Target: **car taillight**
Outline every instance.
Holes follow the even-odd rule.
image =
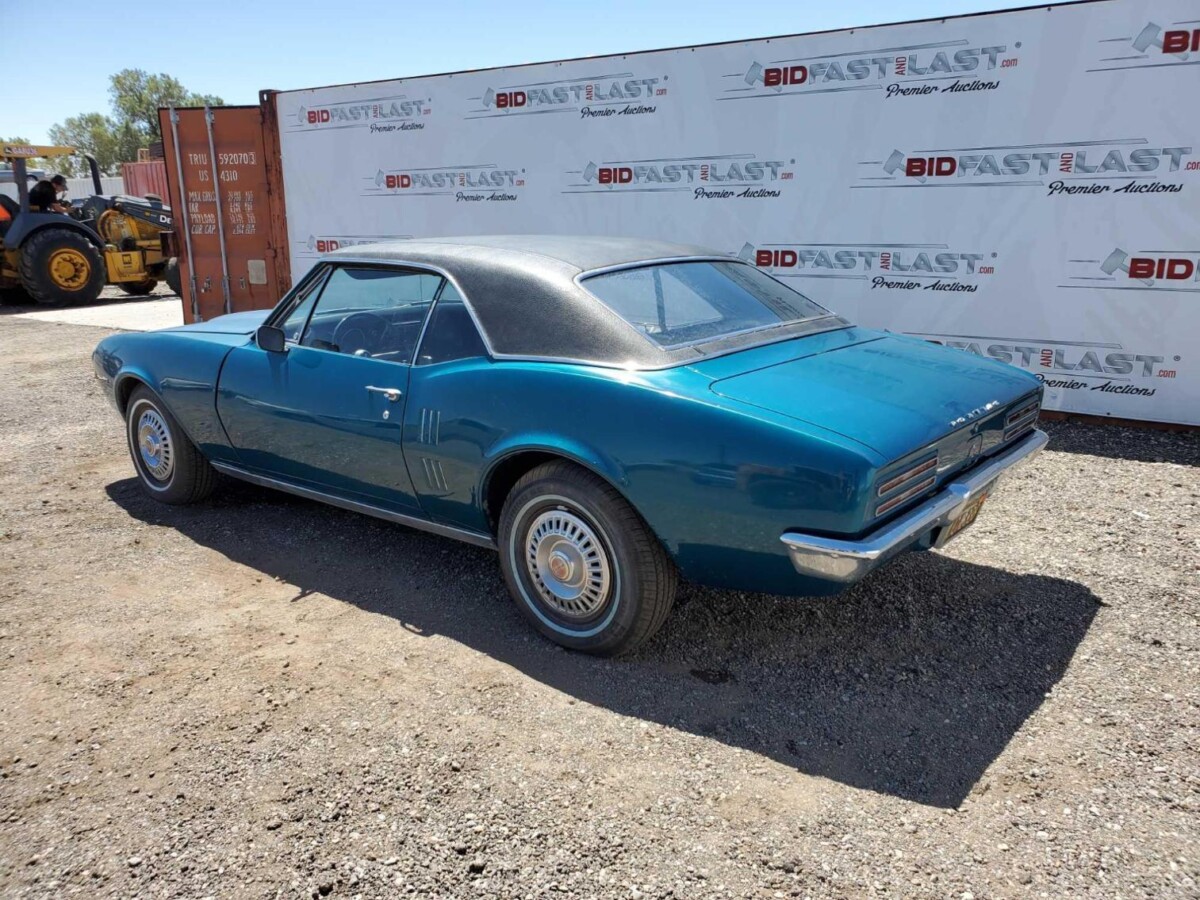
[[[883,514],[933,486],[936,481],[936,472],[939,460],[938,454],[934,455],[918,462],[889,478],[878,487],[877,494],[881,501],[875,509],[876,516]]]
[[[1031,401],[1006,415],[1003,440],[1007,441],[1032,429],[1037,419],[1040,408],[1040,398],[1035,398]]]

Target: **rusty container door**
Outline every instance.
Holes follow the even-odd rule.
[[[257,107],[159,109],[171,206],[174,213],[185,321],[207,320],[228,312],[269,308],[285,293],[290,283],[286,235],[274,235],[274,223],[283,219],[271,214],[272,203],[283,204],[281,189],[273,189],[268,158],[279,154],[273,119],[264,130],[264,110]]]
[[[144,162],[128,162],[122,164],[122,175],[125,194],[136,197],[143,197],[153,195],[166,199],[168,195],[168,185],[164,160],[153,160]]]

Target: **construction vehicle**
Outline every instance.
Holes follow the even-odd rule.
[[[22,290],[38,303],[54,306],[95,302],[106,283],[117,285],[129,295],[148,295],[162,278],[171,281],[175,272],[173,220],[170,208],[158,197],[104,196],[95,159],[83,153],[90,168],[95,194],[73,205],[69,214],[31,210],[26,160],[67,156],[77,152],[70,147],[11,144],[0,146],[0,161],[11,163],[13,176],[18,188],[18,202],[0,194],[0,292],[11,295]]]

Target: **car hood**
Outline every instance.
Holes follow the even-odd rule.
[[[233,313],[219,316],[209,320],[164,330],[170,331],[198,333],[247,335],[254,333],[263,323],[272,310],[268,309]]]
[[[1031,394],[1038,386],[1034,376],[1011,366],[920,340],[876,333],[874,339],[832,346],[828,349],[715,380],[710,389],[719,395],[833,431],[873,449],[890,461],[933,442],[962,426]]]

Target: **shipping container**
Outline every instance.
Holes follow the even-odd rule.
[[[282,200],[277,173],[278,145],[273,124],[273,106],[267,97],[260,106],[159,109],[170,202],[174,214],[185,321],[206,320],[224,313],[272,306],[290,285],[286,237],[276,238],[276,228],[282,228]],[[280,203],[277,215],[272,214],[272,204]],[[264,128],[264,116],[271,120]]]
[[[125,194],[137,197],[153,195],[165,200],[169,193],[165,163],[161,159],[144,162],[128,162],[122,164],[122,175]]]
[[[536,232],[639,235],[702,244],[744,259],[861,324],[906,333],[1026,368],[1043,380],[1048,410],[1169,423],[1200,425],[1200,303],[1200,125],[1178,105],[1196,92],[1196,0],[1090,0],[1000,12],[266,94],[261,105],[270,179],[278,284],[300,276],[325,254],[349,245],[424,236]],[[267,291],[251,299],[267,306],[282,292]]]

